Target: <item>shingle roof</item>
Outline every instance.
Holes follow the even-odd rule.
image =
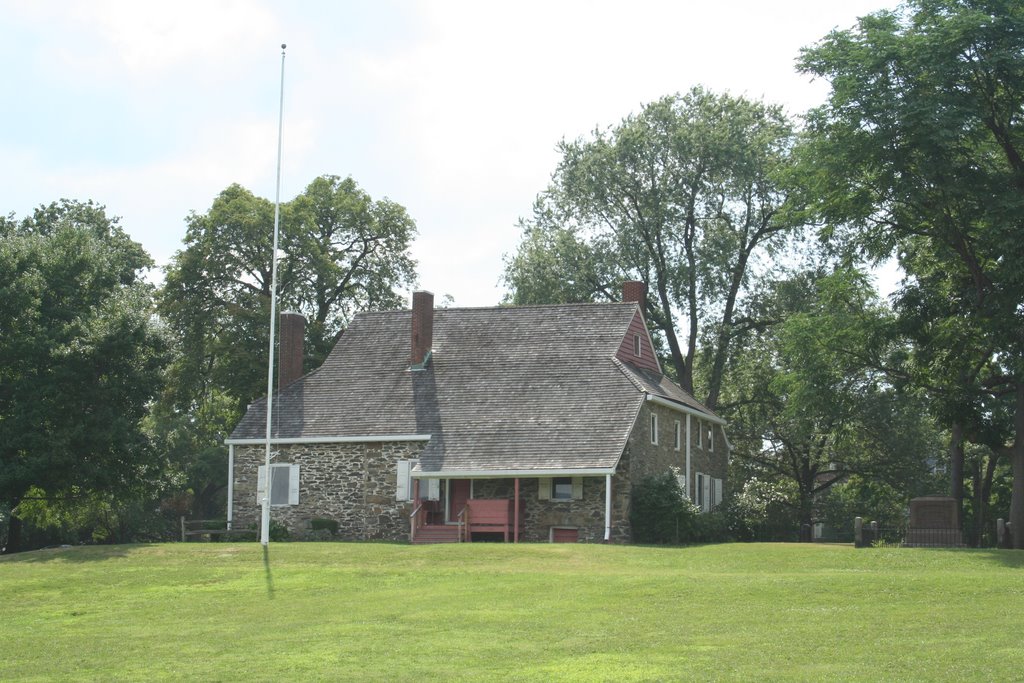
[[[634,380],[639,389],[649,394],[675,402],[722,422],[722,418],[699,402],[692,396],[665,376],[647,369],[620,362],[623,371]]]
[[[630,370],[613,358],[637,308],[629,303],[434,310],[432,355],[425,371],[409,371],[411,311],[363,313],[356,316],[322,367],[275,394],[273,438],[320,438],[429,433],[430,438],[419,458],[421,472],[523,471],[615,468],[645,396],[635,377],[648,384],[654,381],[635,368]],[[231,440],[263,438],[265,431],[265,399],[253,403],[231,436]]]

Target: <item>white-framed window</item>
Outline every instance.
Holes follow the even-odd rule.
[[[542,500],[578,500],[583,498],[583,477],[552,477],[550,478],[543,478],[539,480],[538,498]]]
[[[696,432],[697,438],[697,447],[702,448],[703,446],[703,434],[704,430],[703,425],[703,421],[697,418],[697,428]]]
[[[723,496],[723,480],[720,478],[715,478],[703,473],[696,473],[695,488],[696,500],[694,501],[702,512],[709,512],[715,509],[722,500]]]
[[[657,414],[652,412],[650,418],[650,436],[651,444],[658,445],[658,418]]]
[[[299,501],[299,464],[271,464],[270,489],[270,502],[271,506],[297,505]],[[267,485],[267,469],[265,465],[258,467],[257,488],[257,504],[262,505]]]
[[[411,476],[411,471],[419,463],[418,459],[396,460],[396,501],[412,501],[415,497],[415,481]],[[419,492],[420,500],[440,500],[440,479],[420,479]]]
[[[633,335],[634,351],[634,356],[638,357],[642,357],[642,344],[640,335]]]
[[[682,428],[680,420],[674,420],[674,450],[679,451],[681,450],[682,440]]]
[[[714,451],[714,423],[708,423],[707,446],[708,451]]]

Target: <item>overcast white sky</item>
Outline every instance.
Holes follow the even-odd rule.
[[[318,174],[351,175],[375,200],[386,196],[406,207],[420,230],[413,251],[419,263],[420,286],[463,306],[493,305],[501,299],[502,255],[514,251],[519,235],[516,223],[546,185],[557,162],[555,143],[613,124],[651,100],[698,85],[780,103],[795,115],[824,100],[828,85],[799,76],[792,67],[799,51],[836,27],[847,28],[860,16],[896,4],[893,0],[760,0],[591,2],[522,0],[505,3],[466,0],[269,2],[253,0],[151,2],[104,0],[81,2],[0,0],[0,57],[3,61],[4,104],[0,108],[0,212],[23,216],[37,206],[63,197],[101,202],[162,266],[182,245],[186,215],[207,210],[216,194],[235,181],[272,200],[275,174],[280,43],[287,43],[282,200],[292,199]]]

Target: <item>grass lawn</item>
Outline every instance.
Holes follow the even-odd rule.
[[[397,680],[803,680],[1020,680],[1024,675],[1024,551],[856,549],[844,545],[734,544],[676,548],[589,545],[487,544],[428,546],[344,543],[272,543],[267,571],[259,544],[194,543],[58,549],[0,557],[0,680],[204,680],[293,681],[316,680],[390,681]]]

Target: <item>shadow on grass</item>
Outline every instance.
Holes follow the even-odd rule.
[[[274,597],[274,589],[272,575],[270,566],[269,549],[268,545],[262,545],[263,555],[263,559],[267,588],[268,598],[273,599]]]
[[[69,562],[91,562],[128,557],[134,550],[145,546],[141,544],[134,545],[78,546],[60,546],[8,554],[0,555],[0,563],[42,563],[58,561]]]
[[[939,554],[959,554],[968,553],[975,557],[981,558],[1001,565],[1008,568],[1024,569],[1024,550],[1013,550],[989,548],[982,549],[974,548],[905,548],[901,550],[914,551],[920,551]]]

